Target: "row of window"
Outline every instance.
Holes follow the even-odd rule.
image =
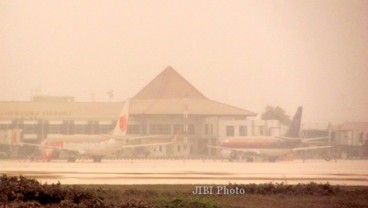
[[[107,133],[111,131],[114,125],[99,125],[93,126],[85,124],[75,124],[71,126],[67,125],[60,123],[62,124],[53,124],[43,125],[41,126],[37,124],[33,124],[23,125],[22,129],[23,133],[30,134],[36,134],[42,132],[44,135],[44,133],[53,134],[63,134],[73,132],[73,134],[93,133],[98,134],[103,134]],[[3,130],[10,129],[14,128],[13,125],[0,125],[0,130]],[[72,131],[70,130],[73,129]]]
[[[104,134],[108,133],[112,131],[115,125],[104,125],[92,126],[84,124],[80,124],[71,126],[67,126],[62,124],[45,125],[41,127],[40,125],[36,125],[32,124],[33,125],[23,125],[23,133],[32,134],[39,133],[41,130],[43,133],[54,134],[63,134],[71,132],[74,134],[84,134],[89,133],[100,134]],[[193,124],[186,125],[182,124],[177,124],[173,125],[167,124],[152,124],[148,125],[148,130],[146,125],[138,125],[131,124],[133,125],[128,125],[128,134],[147,134],[148,132],[151,134],[169,135],[174,134],[178,132],[183,133],[187,133],[190,135],[195,135],[195,128]],[[0,129],[9,129],[11,126],[0,126]]]
[[[174,134],[178,132],[183,133],[187,133],[190,135],[194,135],[195,133],[195,128],[193,124],[186,125],[182,124],[176,124],[172,125],[168,124],[149,124],[148,127],[149,133],[152,134],[169,135]],[[145,125],[129,125],[128,128],[128,134],[147,134],[147,126]]]
[[[180,144],[176,145],[176,151],[178,152],[182,152],[186,153],[189,149],[189,152],[193,152],[193,146],[191,145],[183,144]],[[154,147],[152,151],[155,152],[160,152],[161,154],[162,150],[163,152],[162,145],[159,145],[156,147]]]
[[[182,144],[178,144],[176,148],[177,150],[177,152],[187,152],[189,146],[189,151],[192,152],[192,146],[190,145],[184,144],[180,145]],[[160,152],[160,154],[163,150],[162,145],[160,145],[158,146],[153,148],[153,152]]]
[[[235,136],[235,126],[226,126],[226,136],[232,137],[230,136]],[[247,126],[239,126],[239,136],[246,136],[248,135],[247,130]]]
[[[92,130],[92,128],[86,125],[75,125],[71,128],[73,128],[73,134],[80,134],[89,133],[104,134],[109,132],[113,129],[111,125],[102,125],[98,126]],[[47,126],[47,133],[50,134],[64,134],[70,132],[70,129],[66,130],[66,127],[62,125],[51,125]],[[23,128],[23,133],[27,133],[32,134],[40,132],[38,131],[42,131],[45,133],[46,126],[44,129],[40,129],[40,126],[36,125],[25,125]]]
[[[214,134],[213,125],[213,124],[205,124],[204,133],[206,135],[213,135]]]

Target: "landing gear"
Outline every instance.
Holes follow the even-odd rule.
[[[240,151],[232,151],[229,157],[229,161],[239,161],[254,162],[254,158],[255,159],[253,155],[246,154]]]
[[[238,155],[236,151],[232,151],[229,158],[229,161],[237,160],[238,159]]]
[[[77,160],[76,159],[75,157],[69,157],[68,159],[67,157],[67,162],[69,162],[73,163]]]
[[[329,161],[331,160],[331,156],[329,155],[325,155],[324,158],[324,160],[328,162]]]
[[[93,162],[98,163],[102,161],[102,156],[95,156],[91,159],[93,159]]]

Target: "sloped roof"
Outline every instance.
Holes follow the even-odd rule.
[[[215,101],[211,100],[206,97],[197,89],[192,85],[175,70],[170,66],[169,66],[147,85],[133,97],[132,113],[143,114],[182,114],[187,110],[189,114],[200,115],[226,115],[249,116],[256,116],[256,113],[251,112],[240,108],[228,105]]]
[[[188,99],[190,100],[182,99],[134,99],[131,104],[131,114],[148,114],[159,115],[163,114],[174,115],[182,114],[187,111],[189,115],[220,115],[243,116],[255,116],[256,114],[252,112],[239,108],[228,105],[222,103],[207,99]]]
[[[205,99],[206,97],[193,86],[179,74],[170,66],[169,66],[157,76],[153,80],[134,96],[134,99],[180,99],[184,98],[195,99]]]

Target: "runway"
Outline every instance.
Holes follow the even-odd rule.
[[[304,162],[299,160],[293,161],[279,161],[274,163],[262,162],[236,162],[205,160],[105,160],[101,163],[95,163],[87,160],[74,163],[69,163],[65,161],[41,162],[35,162],[11,160],[0,160],[0,173],[11,176],[16,175],[21,175],[38,179],[42,182],[55,183],[59,181],[63,184],[204,184],[253,183],[284,182],[290,184],[315,182],[345,185],[368,185],[368,160],[343,160],[328,162],[321,160],[308,160]]]

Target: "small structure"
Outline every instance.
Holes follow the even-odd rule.
[[[368,122],[345,122],[345,123],[338,125],[334,127],[334,140],[335,144],[339,145],[360,146],[364,144],[368,139]]]
[[[367,156],[368,146],[368,122],[347,122],[333,127],[333,133],[332,137],[333,143],[342,158],[353,157],[358,157]]]

